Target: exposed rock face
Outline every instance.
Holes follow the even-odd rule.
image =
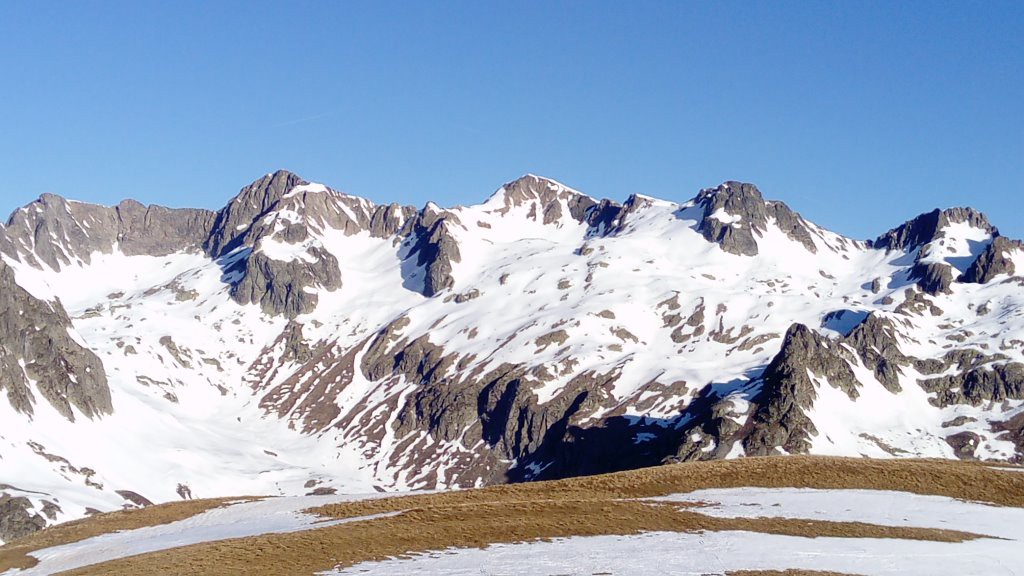
[[[1024,412],[1023,412],[1005,421],[992,423],[992,429],[999,434],[999,439],[1011,441],[1017,447],[1017,455],[1011,460],[1015,463],[1019,464],[1024,461]]]
[[[161,256],[184,250],[198,250],[208,237],[216,215],[211,211],[195,209],[171,209],[155,205],[145,206],[133,200],[125,200],[115,207],[119,225],[117,239],[119,249],[127,255],[138,255]]]
[[[727,252],[740,255],[753,256],[758,255],[758,247],[754,234],[758,226],[762,226],[766,216],[764,200],[755,186],[736,182],[728,182],[714,189],[701,191],[697,198],[699,203],[703,208],[703,218],[699,225],[699,230],[708,241],[717,243]]]
[[[950,287],[954,280],[952,267],[946,264],[932,262],[934,263],[919,263],[915,265],[911,272],[911,277],[919,279],[917,283],[925,293],[933,295],[950,293]]]
[[[697,228],[707,240],[719,244],[724,251],[737,255],[756,256],[758,252],[757,237],[763,236],[770,217],[790,239],[802,244],[809,251],[816,252],[817,248],[803,219],[781,202],[765,202],[759,190],[752,184],[729,181],[716,188],[702,190],[694,201],[703,208],[703,217]]]
[[[452,276],[453,264],[462,261],[457,241],[448,227],[461,225],[457,216],[448,212],[439,210],[431,205],[425,208],[414,220],[410,220],[407,226],[409,238],[408,242],[411,246],[407,258],[415,257],[417,266],[425,268],[425,276],[423,280],[422,293],[429,298],[454,285],[454,280]]]
[[[32,414],[35,398],[29,383],[63,416],[74,421],[73,407],[88,418],[112,412],[111,397],[102,363],[95,354],[75,341],[70,335],[71,321],[59,302],[45,302],[34,297],[15,282],[14,271],[0,259],[0,335],[0,390],[5,390],[9,402],[16,411]]]
[[[524,367],[503,364],[485,373],[457,374],[456,368],[468,360],[456,353],[448,352],[423,337],[410,341],[398,335],[405,325],[405,319],[399,319],[378,334],[368,347],[361,368],[367,378],[386,381],[395,377],[421,383],[398,408],[395,430],[397,437],[416,438],[424,433],[440,444],[456,442],[484,449],[464,464],[466,468],[451,472],[456,483],[469,486],[475,478],[483,478],[486,482],[507,481],[508,461],[533,458],[557,459],[564,457],[568,460],[548,464],[550,473],[571,474],[583,469],[572,460],[580,458],[580,454],[557,449],[563,442],[570,441],[566,435],[576,419],[607,403],[610,399],[607,388],[618,376],[585,373],[573,378],[554,398],[542,404],[532,389],[540,382]],[[439,446],[416,443],[425,452],[418,457],[425,460]],[[524,470],[517,470],[512,476],[524,478]]]
[[[223,256],[240,246],[259,232],[252,230],[253,225],[273,208],[290,190],[299,185],[308,183],[296,175],[286,171],[280,170],[262,178],[243,188],[229,204],[217,213],[215,223],[205,247],[206,251],[215,258]]]
[[[927,245],[938,241],[946,235],[945,229],[953,224],[964,224],[983,231],[990,236],[998,236],[998,231],[991,225],[983,214],[970,208],[952,208],[945,210],[936,210],[919,216],[887,232],[868,244],[872,247],[892,251],[907,251],[917,250],[914,267],[910,270],[910,276],[925,293],[933,295],[950,293],[950,288],[958,275],[948,263],[921,260],[927,250]]]
[[[5,493],[0,493],[0,541],[7,542],[26,536],[41,529],[46,526],[46,520],[42,515],[32,512],[33,507],[29,499],[24,497],[13,497]]]
[[[350,236],[365,230],[375,237],[387,237],[402,228],[413,214],[415,209],[396,205],[376,207],[364,200],[340,194],[320,185],[312,185],[294,174],[283,170],[266,176],[243,188],[231,203],[217,214],[217,221],[205,248],[212,257],[226,259],[226,273],[238,272],[231,290],[232,297],[241,304],[258,303],[266,314],[293,317],[313,311],[318,301],[317,290],[333,291],[341,287],[342,279],[337,258],[315,242],[310,243],[312,229],[321,230],[334,229]],[[262,242],[299,246],[298,256],[289,260],[276,260],[261,249]],[[234,258],[237,250],[252,250],[244,259]]]
[[[890,230],[868,244],[877,249],[906,251],[924,245],[936,239],[943,228],[954,223],[966,223],[975,228],[986,230],[991,234],[996,234],[996,230],[982,213],[970,208],[962,208],[958,207],[944,210],[935,209],[931,212],[923,214],[895,228]]]
[[[1014,276],[1017,272],[1013,260],[1010,256],[1011,253],[1024,250],[1024,243],[1001,236],[996,236],[993,240],[965,272],[959,280],[963,282],[985,284],[997,276],[1002,275]]]
[[[902,353],[894,335],[895,329],[891,321],[871,313],[841,341],[856,351],[862,364],[872,370],[877,380],[889,391],[895,393],[900,391],[899,377],[902,372],[900,367],[910,364],[911,360]]]
[[[171,209],[158,206],[146,206],[128,199],[112,208],[69,201],[53,194],[44,194],[35,202],[13,213],[6,225],[0,229],[0,251],[13,258],[38,267],[44,264],[58,271],[76,259],[89,264],[93,252],[110,253],[115,245],[127,255],[148,255],[161,256],[184,250],[198,249],[209,233],[214,219],[214,212],[197,209]]]
[[[623,206],[616,202],[607,199],[603,199],[595,206],[588,213],[586,221],[591,230],[590,235],[603,235],[611,233],[618,228],[620,214],[623,210]]]
[[[980,436],[972,432],[967,431],[947,436],[946,441],[953,449],[956,456],[961,459],[966,460],[972,460],[976,459],[975,452],[982,440]]]
[[[761,377],[762,390],[754,399],[758,407],[752,416],[753,429],[743,442],[747,455],[768,455],[780,448],[789,453],[806,453],[810,447],[810,437],[818,432],[804,411],[811,407],[817,396],[814,384],[808,375],[808,371],[825,378],[834,386],[843,386],[851,396],[855,394],[856,379],[847,364],[836,356],[828,342],[805,326],[796,324],[787,332],[781,350]]]
[[[809,375],[824,379],[829,385],[842,391],[855,400],[861,385],[851,368],[851,363],[859,362],[872,370],[879,382],[891,392],[900,392],[900,366],[909,364],[910,360],[902,354],[892,332],[892,322],[870,314],[846,336],[833,342],[802,325],[796,324],[787,332],[782,347],[760,378],[761,390],[753,399],[756,406],[747,427],[750,431],[743,442],[747,455],[767,455],[779,448],[789,453],[804,453],[810,449],[809,438],[817,432],[804,411],[812,407],[817,396],[814,383]],[[856,357],[850,354],[850,350],[856,351]]]
[[[340,288],[342,281],[337,259],[323,248],[312,247],[307,251],[314,261],[310,262],[300,259],[284,261],[275,260],[260,252],[255,252],[237,264],[242,279],[231,286],[232,297],[241,304],[256,303],[266,314],[281,315],[291,318],[314,311],[319,299],[313,287],[321,287],[331,290]],[[229,267],[228,273],[236,269]]]
[[[597,200],[568,188],[552,180],[529,174],[504,185],[500,192],[506,209],[526,205],[531,206],[530,218],[541,219],[544,224],[552,224],[558,222],[563,216],[563,204],[568,210],[568,216],[578,222],[584,222],[590,210],[597,205]]]
[[[651,205],[651,199],[632,193],[621,206],[615,203],[604,201],[599,205],[594,206],[589,218],[591,228],[603,235],[612,235],[620,233],[624,230],[632,215],[643,208]]]
[[[1019,400],[1024,398],[1024,364],[991,362],[991,359],[979,354],[980,358],[974,362],[974,366],[958,374],[922,380],[921,385],[927,392],[934,392],[938,395],[933,402],[941,407],[957,404],[967,404],[978,406],[988,402],[1001,402],[1008,399]]]
[[[369,231],[373,237],[384,238],[388,238],[397,234],[402,228],[406,222],[415,217],[417,210],[410,206],[400,206],[394,203],[387,206],[377,206],[371,216],[369,226]]]

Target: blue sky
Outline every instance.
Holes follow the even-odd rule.
[[[0,211],[4,214],[46,192],[107,204],[132,196],[146,203],[219,208],[246,183],[279,167],[378,202],[468,204],[481,201],[501,184],[527,172],[547,175],[598,197],[622,199],[635,192],[681,201],[727,179],[750,181],[821,225],[855,237],[869,237],[930,208],[969,204],[985,211],[1006,235],[1024,237],[1024,2],[402,2],[13,2],[0,7]]]

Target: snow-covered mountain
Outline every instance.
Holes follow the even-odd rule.
[[[764,200],[754,185],[728,182],[681,204],[633,194],[623,203],[595,198],[532,174],[505,185],[482,204],[457,208],[381,206],[280,171],[255,181],[217,212],[146,207],[130,200],[107,208],[47,195],[15,212],[0,230],[0,521],[0,540],[90,513],[182,498],[266,494],[308,494],[464,486],[589,474],[675,461],[783,453],[992,459],[1019,462],[1024,458],[1024,280],[1024,244],[1000,236],[984,215],[963,207],[923,214],[868,242],[849,239],[809,223],[783,203]]]

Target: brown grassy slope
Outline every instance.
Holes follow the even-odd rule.
[[[877,489],[936,495],[1001,505],[1024,507],[1024,473],[994,470],[979,463],[939,460],[881,460],[810,456],[788,456],[784,457],[762,457],[689,463],[557,481],[495,486],[478,490],[398,497],[378,500],[335,504],[315,509],[314,513],[335,518],[355,517],[446,503],[470,504],[476,502],[487,502],[547,499],[571,499],[584,492],[593,498],[644,498],[711,488],[746,487],[801,487],[825,489]]]
[[[68,574],[310,574],[337,566],[450,547],[479,547],[498,542],[511,542],[577,535],[632,534],[647,531],[745,530],[786,535],[923,539],[954,542],[977,536],[951,531],[884,527],[869,524],[770,519],[715,519],[674,505],[624,500],[692,491],[699,488],[744,486],[883,489],[947,496],[1002,505],[1024,506],[1024,473],[996,471],[980,464],[925,460],[875,460],[811,457],[784,457],[681,464],[607,475],[542,483],[499,486],[484,489],[336,504],[316,509],[319,514],[341,518],[407,510],[400,515],[289,534],[270,535],[201,544],[128,558],[76,570]]]
[[[197,545],[137,556],[87,567],[66,574],[140,575],[197,574],[210,575],[242,574],[257,576],[313,574],[337,566],[349,566],[362,561],[380,560],[412,553],[449,548],[485,547],[496,542],[512,542],[572,536],[636,534],[646,531],[668,531],[683,532],[740,530],[792,536],[909,539],[959,543],[980,535],[944,530],[897,528],[860,523],[828,522],[793,519],[730,519],[714,518],[663,503],[655,504],[633,501],[580,501],[572,502],[527,502],[438,507],[413,510],[394,517],[352,523],[296,533],[262,536]]]
[[[27,553],[45,548],[79,541],[102,534],[170,523],[190,517],[240,498],[225,498],[181,501],[152,506],[137,510],[117,511],[93,516],[57,525],[10,542],[0,548],[0,573],[12,568],[30,568],[38,562]]]
[[[833,572],[814,571],[800,570],[768,571],[756,570],[758,571],[744,571],[728,572],[726,576],[856,576],[854,575]]]

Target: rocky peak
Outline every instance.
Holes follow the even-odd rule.
[[[109,208],[79,203],[72,203],[59,196],[47,193],[12,214],[6,226],[5,234],[11,242],[11,257],[38,267],[45,265],[58,271],[78,259],[89,263],[91,253],[96,251],[109,252],[115,236],[116,221]]]
[[[279,170],[255,181],[243,188],[225,207],[218,211],[214,228],[206,245],[207,252],[215,258],[225,255],[244,243],[247,236],[251,236],[250,227],[265,214],[289,192],[295,187],[308,183],[293,173],[283,170]]]
[[[653,203],[653,198],[632,193],[622,205],[604,199],[589,211],[587,221],[591,228],[591,232],[595,232],[600,235],[612,235],[622,232],[632,215],[645,208],[650,207]]]
[[[936,209],[912,219],[869,242],[869,246],[878,249],[907,251],[924,245],[933,241],[941,235],[943,229],[954,223],[965,223],[974,228],[982,229],[993,235],[997,234],[996,228],[991,225],[984,214],[971,208],[956,207],[944,210]]]
[[[828,341],[803,324],[793,324],[786,333],[782,347],[761,376],[761,388],[753,401],[758,405],[751,417],[753,425],[750,434],[742,441],[747,455],[766,455],[775,453],[778,448],[790,453],[805,453],[811,448],[811,438],[818,432],[805,411],[812,407],[817,395],[814,384],[808,374],[810,370],[822,376],[842,370],[847,365],[835,361],[833,355],[828,351],[829,345]]]
[[[597,201],[590,197],[553,180],[531,174],[527,174],[503,186],[492,198],[489,202],[496,202],[500,199],[502,208],[498,211],[505,212],[514,207],[531,206],[530,217],[542,220],[545,225],[558,222],[562,216],[563,204],[567,207],[571,218],[578,222],[584,222],[590,209],[597,205]]]
[[[761,237],[766,230],[770,219],[792,240],[800,243],[811,252],[817,251],[806,222],[782,202],[767,202],[754,184],[729,181],[715,188],[701,190],[693,202],[704,210],[697,228],[708,241],[719,244],[724,251],[737,255],[756,256],[759,252],[756,238]]]
[[[53,194],[43,194],[38,200],[14,212],[3,229],[3,238],[0,242],[0,250],[12,258],[40,268],[44,264],[55,270],[59,270],[77,260],[89,263],[93,252],[111,253],[116,245],[126,255],[141,255],[162,256],[179,251],[199,248],[209,234],[214,218],[214,212],[200,209],[172,209],[154,205],[146,206],[134,200],[125,200],[113,208],[68,200]]]
[[[872,248],[893,251],[917,251],[914,265],[910,272],[910,276],[924,292],[933,295],[949,293],[953,283],[960,275],[947,260],[931,256],[932,251],[940,249],[940,245],[949,241],[948,235],[950,227],[957,224],[965,224],[970,228],[979,230],[989,237],[997,236],[999,231],[988,222],[984,214],[970,208],[953,208],[944,210],[937,209],[919,216],[887,232],[868,244]]]
[[[1002,274],[1011,276],[1018,274],[1012,257],[1013,252],[1024,251],[1024,243],[1001,236],[996,236],[993,240],[964,273],[960,281],[970,283],[987,283],[995,277]]]
[[[431,297],[455,284],[452,274],[453,264],[461,261],[461,255],[457,241],[449,226],[461,226],[460,220],[454,212],[440,209],[431,202],[415,217],[409,220],[399,234],[407,238],[406,243],[410,248],[405,258],[415,258],[416,265],[424,269],[424,277],[421,293],[427,297]]]
[[[244,258],[227,258],[228,270],[238,273],[229,293],[240,304],[258,304],[265,313],[293,318],[313,311],[319,300],[317,289],[335,290],[341,287],[342,281],[338,260],[311,233],[311,229],[331,227],[351,235],[370,226],[370,218],[367,212],[373,206],[364,200],[342,195],[320,185],[313,185],[291,172],[280,170],[255,181],[241,190],[237,196],[217,214],[217,221],[206,245],[207,252],[214,258],[222,258],[244,246],[250,250]],[[268,251],[268,245],[298,245],[305,258],[280,259]],[[346,203],[343,208],[336,203]]]
[[[894,335],[895,327],[891,321],[872,312],[846,336],[832,341],[802,324],[793,324],[787,332],[780,350],[760,377],[761,390],[754,399],[757,406],[751,418],[751,433],[743,440],[747,455],[764,455],[774,453],[778,447],[789,453],[802,453],[809,450],[811,437],[817,433],[807,413],[818,396],[811,375],[825,380],[827,384],[843,392],[851,399],[857,399],[861,385],[851,367],[852,350],[888,391],[899,392],[901,367],[911,362],[901,351]]]
[[[606,235],[618,230],[620,222],[619,218],[623,209],[622,205],[614,201],[606,199],[603,199],[588,212],[586,221],[590,229],[590,234],[595,235]]]
[[[369,228],[371,236],[379,238],[388,238],[398,233],[409,220],[415,218],[417,211],[413,206],[401,206],[395,203],[385,206],[376,206],[370,217]]]
[[[133,200],[124,200],[113,209],[117,217],[118,227],[116,239],[120,250],[128,256],[139,255],[162,256],[183,250],[199,249],[208,237],[216,216],[214,212],[200,209],[173,209],[155,205],[147,206]]]

